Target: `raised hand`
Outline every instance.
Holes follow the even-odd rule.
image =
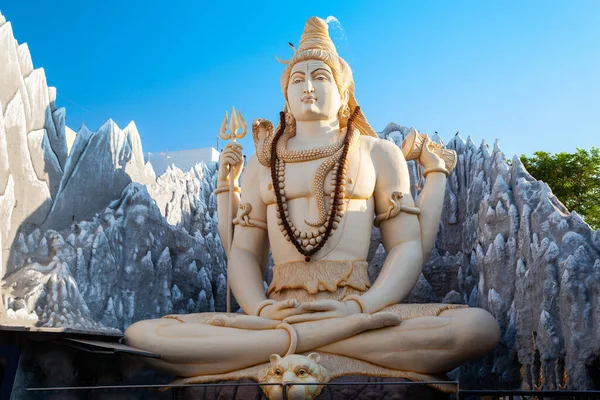
[[[226,145],[222,151],[220,158],[220,163],[219,167],[218,176],[219,181],[226,181],[232,168],[234,172],[234,179],[237,180],[241,174],[242,169],[244,160],[243,158],[242,147],[239,143],[235,142],[231,142]]]
[[[419,159],[420,164],[425,168],[445,168],[445,162],[443,158],[438,154],[441,148],[441,145],[433,141],[428,137],[425,140]]]

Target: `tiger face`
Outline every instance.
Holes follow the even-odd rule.
[[[325,368],[319,365],[320,355],[317,353],[311,353],[307,356],[297,355],[289,355],[282,358],[279,355],[275,354],[270,357],[270,366],[266,375],[262,383],[272,383],[288,384],[287,389],[287,398],[293,400],[312,400],[316,398],[322,390],[323,386],[318,384],[327,382]],[[283,386],[277,385],[264,385],[263,390],[270,400],[277,400],[283,398]],[[302,383],[302,385],[292,385],[295,383]]]

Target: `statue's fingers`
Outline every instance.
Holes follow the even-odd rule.
[[[294,299],[289,299],[291,300],[281,301],[276,303],[272,306],[274,310],[280,310],[292,308],[296,308],[298,306],[298,302]]]
[[[227,151],[229,152],[224,153],[223,157],[226,157],[234,160],[237,162],[241,162],[242,158],[243,160],[243,155],[237,153],[232,151]]]
[[[232,152],[230,148],[227,148],[223,149],[222,154],[221,152],[221,157],[231,156]]]
[[[335,312],[317,312],[315,313],[307,313],[298,315],[294,315],[286,318],[283,321],[291,324],[315,321],[333,318],[338,317]]]
[[[232,158],[234,153],[230,151],[224,151],[221,155],[222,160],[224,158]]]
[[[427,136],[424,143],[426,148],[429,150],[431,150],[433,146],[433,143],[431,139]]]
[[[237,165],[241,163],[241,162],[238,157],[231,155],[229,156],[227,156],[228,164],[233,165]]]
[[[236,153],[232,153],[233,157],[237,160],[238,163],[241,163],[243,159],[243,154],[242,156],[241,152],[234,152]]]
[[[391,312],[382,311],[370,315],[370,318],[373,323],[375,328],[387,327],[392,326],[399,325],[402,321],[401,317],[397,313]]]
[[[235,153],[241,157],[243,156],[243,150],[241,146],[239,145],[231,149],[235,152]]]
[[[230,147],[223,149],[223,153],[232,154],[234,154],[240,156],[240,157],[243,156],[243,152],[241,147],[237,146],[233,147]]]
[[[289,308],[278,311],[277,315],[277,319],[281,319],[282,320],[291,316],[296,315],[304,314],[307,312],[306,311],[300,308],[296,307],[294,308]]]
[[[225,156],[222,161],[224,164],[229,165],[235,165],[239,163],[236,159],[230,156]]]
[[[239,158],[241,160],[243,157],[243,153],[241,148],[231,147],[227,148],[225,148],[222,153],[222,156],[226,156]]]
[[[333,311],[337,308],[336,305],[325,301],[321,302],[322,301],[318,301],[314,302],[303,303],[299,306],[304,310],[311,311]]]
[[[230,169],[232,164],[231,160],[225,160],[225,159],[221,161],[221,165],[222,165],[228,170]]]
[[[224,150],[227,149],[231,149],[240,148],[242,147],[240,143],[236,142],[230,142],[225,145]]]

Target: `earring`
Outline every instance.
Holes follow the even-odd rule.
[[[293,128],[295,125],[295,120],[290,110],[289,104],[286,102],[284,109],[284,114],[286,125],[286,130]]]
[[[344,104],[341,109],[340,112],[341,116],[346,119],[350,117],[350,107],[347,105],[349,104]]]

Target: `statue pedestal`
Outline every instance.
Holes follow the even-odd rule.
[[[450,398],[450,394],[441,392],[435,389],[421,383],[417,383],[401,378],[384,378],[352,376],[337,378],[331,382],[337,385],[329,385],[329,391],[334,399],[379,399],[383,398],[392,400],[445,400]],[[319,398],[328,399],[328,389],[324,388]],[[350,383],[347,385],[338,385],[345,382]],[[359,386],[355,382],[365,382]]]
[[[429,392],[434,393],[439,392],[452,393],[456,391],[457,385],[445,376],[426,375],[413,372],[388,369],[357,359],[328,353],[314,352],[307,355],[288,355],[283,358],[277,355],[272,356],[270,362],[223,374],[198,376],[178,379],[172,384],[181,385],[195,385],[231,382],[231,390],[221,386],[218,390],[230,390],[229,396],[239,392],[242,387],[236,384],[247,379],[263,384],[263,390],[270,400],[279,400],[286,384],[288,394],[293,394],[287,398],[312,400],[316,398],[328,399],[334,392],[339,393],[340,398],[360,398],[355,396],[363,392],[382,391],[382,393],[404,393],[408,395],[397,399],[426,399]],[[323,392],[328,397],[314,397]],[[426,394],[422,388],[429,389]],[[412,395],[416,389],[418,395]],[[245,387],[241,391],[246,392]]]
[[[379,399],[383,398],[393,400],[446,400],[451,398],[450,394],[441,392],[426,385],[399,378],[381,378],[358,376],[349,376],[335,379],[323,389],[317,399],[332,399],[336,400],[349,399]],[[249,380],[235,381],[221,382],[225,384],[246,384],[250,386],[226,386],[194,387],[179,389],[178,398],[187,400],[198,399],[215,400],[219,399],[246,400],[257,400],[266,398],[259,386]]]

